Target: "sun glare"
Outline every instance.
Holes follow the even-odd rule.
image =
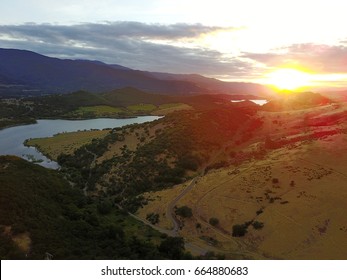
[[[294,69],[286,68],[282,68],[284,69],[279,69],[275,71],[268,74],[266,79],[268,84],[272,85],[281,90],[295,90],[304,87],[309,86],[311,83],[311,79],[310,74],[309,74],[305,72]]]

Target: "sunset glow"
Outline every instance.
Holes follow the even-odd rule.
[[[345,15],[346,2],[339,0],[301,1],[297,0],[285,1],[266,0],[260,1],[253,0],[235,1],[220,0],[210,1],[167,1],[147,0],[116,1],[74,0],[64,1],[3,0],[0,12],[0,45],[4,48],[30,50],[44,55],[61,58],[93,60],[102,61],[109,64],[117,64],[139,70],[180,74],[195,73],[225,81],[262,83],[271,85],[275,88],[292,90],[300,88],[323,89],[347,88],[347,35],[346,31],[347,19]],[[117,2],[117,9],[111,9],[115,2]],[[308,74],[302,69],[309,70]]]
[[[268,84],[274,86],[278,89],[283,90],[295,90],[304,87],[310,86],[312,82],[312,78],[309,74],[302,71],[296,70],[297,69],[283,68],[285,69],[280,69],[275,71],[268,74],[266,79]]]

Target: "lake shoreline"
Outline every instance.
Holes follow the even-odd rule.
[[[86,118],[82,117],[66,117],[62,116],[52,117],[44,117],[30,120],[16,123],[17,124],[11,124],[3,126],[0,126],[0,131],[8,128],[26,125],[36,124],[38,119],[39,120],[61,120],[76,121],[91,120],[103,118],[108,119],[121,119],[119,120],[126,119],[132,119],[140,117],[153,116],[159,116],[161,117],[165,115],[159,115],[137,114],[135,115],[119,115],[109,116],[87,117]]]
[[[101,118],[82,120],[47,119],[39,119],[33,124],[26,124],[15,126],[0,130],[0,155],[14,155],[25,159],[31,161],[30,159],[34,158],[34,161],[44,161],[40,165],[48,168],[55,169],[59,168],[58,163],[46,153],[41,151],[40,147],[28,145],[27,141],[28,139],[52,137],[56,134],[67,132],[90,131],[94,130],[97,131],[114,128],[154,121],[160,118],[160,116],[140,116],[136,117],[118,119],[112,118]]]

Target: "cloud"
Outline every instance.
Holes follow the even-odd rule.
[[[77,40],[87,40],[91,34],[99,38],[112,37],[143,38],[164,39],[194,38],[204,34],[221,31],[237,30],[237,28],[212,26],[205,26],[201,24],[190,24],[180,23],[168,25],[158,24],[149,24],[138,22],[131,22],[119,21],[117,22],[93,23],[89,23],[74,25],[63,25],[41,24],[29,23],[22,25],[6,25],[0,26],[0,33],[9,33],[13,36],[25,38],[35,37],[38,38],[47,38],[60,41],[63,37],[71,38],[72,35]]]
[[[65,58],[100,60],[108,63],[114,63],[123,65],[131,68],[143,70],[180,73],[199,73],[207,75],[224,75],[243,76],[248,74],[252,66],[250,62],[243,59],[233,58],[226,59],[223,53],[197,46],[185,47],[182,43],[179,47],[173,43],[182,40],[197,40],[200,36],[216,32],[235,30],[229,27],[206,26],[199,24],[185,24],[181,23],[169,25],[155,24],[148,24],[137,22],[107,22],[102,24],[88,23],[69,26],[63,25],[40,24],[6,25],[0,26],[0,45],[7,48],[16,48],[32,50],[50,56]]]
[[[347,73],[347,47],[342,41],[339,45],[331,46],[333,45],[315,44],[310,43],[304,44],[294,44],[288,47],[278,49],[270,53],[244,53],[243,57],[257,61],[262,63],[269,67],[279,67],[289,65],[297,65],[315,72],[324,74],[329,73]]]

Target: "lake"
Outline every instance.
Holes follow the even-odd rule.
[[[51,137],[55,134],[65,132],[71,132],[81,130],[100,129],[120,127],[131,124],[135,124],[153,121],[160,118],[156,116],[141,116],[141,117],[122,119],[116,119],[104,118],[85,120],[37,120],[37,124],[23,125],[0,130],[0,155],[15,155],[28,160],[34,160],[32,159],[43,161],[38,164],[48,168],[55,169],[59,168],[59,165],[54,161],[52,161],[39,152],[35,147],[27,147],[23,144],[26,139],[33,138]]]
[[[260,100],[248,100],[256,104],[261,106],[269,102],[267,101],[269,100],[262,100],[258,99]],[[231,100],[231,102],[242,102],[247,100]]]

